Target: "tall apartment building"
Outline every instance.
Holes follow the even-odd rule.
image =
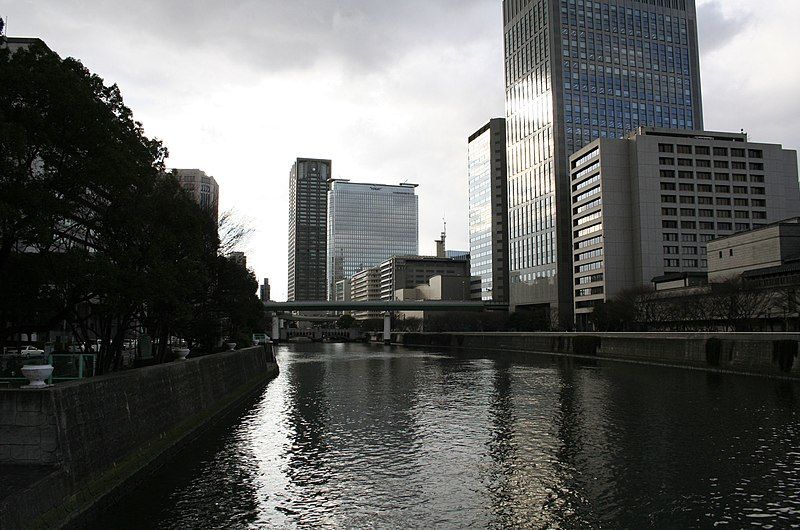
[[[380,272],[377,267],[371,267],[355,273],[349,281],[350,285],[350,299],[353,301],[376,301],[381,299]],[[359,320],[373,318],[378,318],[381,316],[380,312],[368,311],[356,311],[351,314]]]
[[[331,177],[332,160],[297,158],[291,169],[289,191],[288,284],[287,297],[289,301],[327,300],[326,272],[327,222],[327,197],[328,181]]]
[[[694,0],[503,0],[504,28],[509,221],[510,299],[512,306],[524,306],[558,312],[561,323],[570,322],[573,307],[571,235],[569,155],[598,138],[621,138],[641,125],[683,129],[703,129],[695,4]]]
[[[491,300],[499,302],[508,302],[508,242],[506,138],[506,128],[505,119],[497,118],[491,120],[468,138],[469,220],[469,233],[472,286],[472,297],[481,300]]]
[[[219,207],[219,186],[213,176],[207,175],[204,171],[197,169],[173,169],[172,173],[177,179],[182,188],[188,192],[201,207],[210,211],[215,221],[218,221]]]
[[[330,181],[328,196],[327,259],[327,282],[329,299],[334,299],[337,282],[350,277],[362,269],[372,267],[395,255],[418,254],[418,198],[415,192],[416,184],[389,185],[351,182],[342,178]]]
[[[571,256],[576,324],[585,328],[595,303],[613,298],[624,290],[649,285],[654,278],[682,273],[705,273],[708,267],[706,243],[714,239],[745,231],[797,215],[800,210],[800,186],[798,182],[797,153],[778,145],[749,142],[746,134],[675,130],[643,127],[625,139],[598,139],[576,153],[571,158]]]
[[[261,301],[271,301],[271,291],[269,282],[269,278],[264,278],[262,283],[259,287],[259,297]]]
[[[393,256],[376,267],[380,274],[380,300],[394,300],[395,291],[402,289],[412,289],[427,282],[431,278],[435,276],[460,276],[468,279],[470,275],[470,261],[464,257],[453,258],[425,256]]]

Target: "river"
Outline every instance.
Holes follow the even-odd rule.
[[[743,527],[783,528],[800,524],[800,385],[792,382],[680,369],[534,355],[436,352],[392,347],[346,344],[292,344],[276,350],[281,374],[253,401],[187,447],[183,452],[97,519],[95,528],[644,528]]]

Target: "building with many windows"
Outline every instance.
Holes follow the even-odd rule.
[[[349,278],[362,269],[375,266],[394,255],[418,254],[418,198],[415,192],[416,184],[387,185],[383,184],[357,183],[342,179],[330,180],[328,196],[327,257],[327,281],[329,298],[334,299],[337,282]]]
[[[506,132],[505,119],[497,118],[490,121],[469,137],[468,142],[469,222],[471,273],[473,279],[472,290],[472,297],[480,300],[508,301],[507,195]]]
[[[648,285],[657,277],[674,277],[686,273],[706,273],[708,268],[706,243],[714,239],[753,229],[796,215],[800,210],[800,186],[798,182],[797,153],[778,145],[749,142],[746,134],[675,130],[643,127],[625,139],[598,139],[571,156],[571,245],[574,300],[577,326],[585,328],[595,303],[616,297],[623,291]]]
[[[216,223],[218,219],[219,201],[219,187],[213,176],[207,175],[204,171],[197,169],[174,169],[170,171],[177,179],[182,188],[188,192],[201,207],[210,211]]]
[[[508,178],[510,298],[511,305],[556,312],[562,325],[570,325],[573,307],[570,184],[569,155],[596,139],[622,138],[641,125],[680,129],[703,129],[695,1],[685,0],[503,0]]]
[[[377,269],[380,274],[380,300],[394,300],[396,291],[402,289],[411,289],[428,282],[433,276],[441,276],[450,277],[455,276],[464,278],[468,281],[470,277],[470,260],[465,256],[455,258],[424,256],[394,256],[379,265]]]
[[[290,174],[289,199],[288,276],[288,286],[287,297],[289,301],[321,301],[327,299],[326,271],[327,223],[327,199],[328,181],[331,177],[332,160],[302,158],[298,158],[292,166]]]

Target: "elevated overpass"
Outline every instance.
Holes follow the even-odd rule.
[[[384,313],[384,341],[388,343],[391,333],[391,314],[396,311],[508,311],[508,304],[486,301],[474,301],[432,300],[424,301],[402,300],[379,300],[377,301],[311,301],[263,302],[264,308],[280,318],[273,318],[273,337],[280,337],[280,320],[288,317],[279,317],[283,314],[306,311],[322,312],[329,311],[351,311],[380,312]]]

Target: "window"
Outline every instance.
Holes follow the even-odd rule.
[[[693,165],[693,160],[691,159],[679,158],[678,161],[678,166],[687,167],[692,167]]]
[[[718,181],[729,181],[730,177],[728,173],[715,173],[715,180]]]
[[[664,203],[676,203],[676,196],[672,195],[662,195],[660,200]]]
[[[699,228],[702,230],[714,230],[714,222],[708,222],[702,221],[700,222],[699,223]]]
[[[680,212],[682,217],[694,217],[696,214],[695,210],[691,208],[681,208]]]
[[[677,148],[677,153],[680,154],[692,154],[692,146],[688,145],[678,145]]]
[[[598,274],[594,274],[589,276],[584,276],[576,279],[576,285],[582,285],[599,282],[603,281],[603,274],[602,273]]]
[[[674,152],[673,145],[671,144],[659,144],[659,152],[662,153],[672,153]]]
[[[679,252],[679,247],[677,246],[663,246],[664,254],[669,255],[677,255]]]
[[[680,203],[683,204],[694,204],[695,200],[694,196],[681,196],[680,199]]]
[[[711,185],[703,184],[698,184],[697,188],[698,192],[703,192],[708,193],[712,192],[712,188],[713,189]]]
[[[680,191],[694,191],[694,184],[688,183],[680,183],[679,188]]]
[[[755,219],[763,220],[767,218],[766,213],[767,212],[759,211],[754,211],[752,215],[754,220]]]
[[[731,151],[731,157],[735,157],[744,158],[745,156],[745,151],[744,149],[736,148],[731,148],[730,153]]]
[[[697,247],[691,246],[683,246],[682,249],[682,254],[687,255],[697,255],[698,251]]]
[[[675,171],[673,170],[662,170],[664,169],[660,170],[660,174],[661,178],[674,178],[675,176]]]
[[[751,170],[758,171],[763,171],[764,169],[764,164],[762,163],[758,163],[750,162],[749,166]]]
[[[749,219],[750,216],[748,211],[744,210],[736,210],[734,213],[735,218],[738,219]]]
[[[717,229],[721,231],[729,231],[733,228],[732,227],[731,223],[727,222],[718,222],[717,225]]]
[[[750,177],[751,182],[758,183],[764,183],[765,179],[763,175],[751,175],[751,179]]]
[[[765,188],[761,187],[755,187],[751,188],[751,193],[757,195],[764,195],[765,193]]]
[[[695,154],[698,155],[710,155],[710,148],[707,146],[696,146],[695,149]]]
[[[708,205],[713,204],[713,197],[701,196],[699,197],[698,198],[698,203],[702,205]]]
[[[696,229],[696,222],[694,221],[681,221],[681,228],[684,229],[689,229],[693,230]]]
[[[695,234],[682,234],[681,239],[682,242],[696,242],[697,240],[697,235]]]
[[[714,167],[717,168],[729,168],[729,163],[726,161],[719,160],[715,160],[714,163]]]
[[[746,231],[750,230],[750,226],[749,223],[736,223],[735,226],[736,231]]]
[[[677,214],[677,209],[675,208],[662,208],[662,215],[665,216],[676,216]]]
[[[703,217],[708,218],[713,217],[713,210],[711,209],[700,209],[699,212],[699,217]]]
[[[659,164],[662,165],[674,165],[674,158],[663,157],[659,157]]]
[[[716,214],[718,218],[731,218],[732,214],[730,210],[717,210]]]
[[[733,193],[736,194],[747,194],[747,187],[745,186],[734,186],[733,189]]]
[[[719,147],[715,147],[714,146],[713,151],[714,156],[728,156],[728,150],[727,148]]]
[[[763,158],[763,152],[760,150],[749,149],[751,150],[748,150],[748,157],[751,158],[755,158],[759,159]]]
[[[673,242],[678,241],[678,234],[676,233],[663,233],[663,241],[668,242]]]
[[[747,168],[747,166],[745,162],[737,161],[735,161],[731,163],[731,167],[732,169],[736,169],[743,170]]]
[[[712,240],[715,239],[715,235],[713,234],[701,234],[700,237],[700,241],[703,242],[707,242]]]
[[[662,182],[661,185],[661,190],[668,191],[675,190],[676,188],[676,184],[671,182]]]
[[[673,220],[662,220],[662,228],[669,229],[676,229],[677,227],[677,221]]]
[[[668,268],[678,268],[680,265],[680,260],[676,259],[665,259],[664,262],[664,266]]]
[[[726,206],[731,204],[731,199],[726,197],[717,197],[716,202],[717,205],[721,205]]]
[[[689,268],[697,268],[698,266],[698,260],[694,259],[687,259],[683,260],[683,266]]]
[[[737,206],[748,206],[748,199],[744,198],[737,198],[735,199],[734,200],[734,205]]]
[[[747,180],[747,176],[743,174],[734,174],[733,177],[733,181],[736,182],[746,182]]]
[[[711,178],[711,173],[709,172],[699,172],[699,170],[696,174],[696,178],[700,180],[710,180]]]
[[[715,188],[717,193],[730,193],[730,186],[724,185],[717,185]]]
[[[692,171],[679,171],[678,173],[678,177],[682,179],[693,179],[694,175]]]
[[[695,163],[696,167],[704,167],[708,168],[712,166],[710,160],[705,160],[699,159],[701,160],[696,160]]]
[[[751,205],[754,207],[766,207],[766,201],[763,199],[751,199]]]

